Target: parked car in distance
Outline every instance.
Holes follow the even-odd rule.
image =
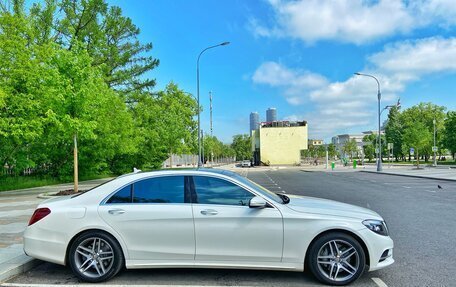
[[[243,160],[241,163],[241,167],[251,167],[251,161],[249,160]]]
[[[88,282],[101,282],[111,278],[124,268],[221,268],[278,270],[302,272],[307,266],[319,281],[333,285],[344,285],[352,282],[362,275],[365,270],[374,271],[393,264],[393,243],[384,220],[376,213],[365,208],[323,199],[274,193],[242,176],[229,171],[200,169],[196,170],[175,170],[135,173],[122,176],[81,194],[60,197],[43,202],[37,207],[24,234],[24,250],[27,255],[46,261],[69,266],[77,277]]]

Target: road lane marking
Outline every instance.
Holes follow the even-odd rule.
[[[370,278],[378,285],[376,286],[383,287],[389,287],[379,278]]]
[[[436,193],[436,191],[432,190],[426,190],[427,192]]]
[[[406,186],[402,186],[403,188],[410,189],[412,187]]]

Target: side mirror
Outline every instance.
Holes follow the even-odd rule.
[[[249,207],[252,208],[264,208],[268,206],[268,204],[263,198],[256,196],[252,198],[251,198],[249,202]]]

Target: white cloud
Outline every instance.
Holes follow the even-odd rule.
[[[451,38],[447,39],[434,37],[419,40],[402,42],[389,45],[381,52],[373,55],[368,58],[369,61],[381,70],[390,73],[395,73],[414,78],[424,74],[436,72],[452,71],[456,70],[456,38]]]
[[[259,84],[266,84],[273,87],[285,87],[284,95],[289,103],[295,105],[301,104],[303,96],[310,90],[322,87],[328,84],[328,82],[326,78],[318,74],[312,73],[307,71],[293,70],[275,62],[265,62],[257,68],[252,77],[253,82]]]
[[[416,0],[412,1],[390,0],[369,1],[363,0],[308,0],[286,1],[275,0],[269,2],[274,12],[276,23],[269,27],[263,25],[256,19],[250,19],[248,26],[256,36],[265,37],[288,37],[300,39],[307,43],[311,43],[321,40],[335,40],[359,44],[398,34],[405,34],[418,28],[430,25],[449,26],[456,24],[456,6],[453,0]]]
[[[306,71],[294,70],[274,62],[266,62],[257,69],[252,79],[255,83],[269,85],[281,89],[288,102],[294,105],[311,103],[314,109],[308,114],[288,116],[289,119],[306,119],[309,123],[311,136],[326,138],[338,133],[345,133],[355,128],[359,131],[366,127],[374,128],[376,119],[377,85],[374,79],[361,76],[352,76],[344,81],[330,82],[323,76]],[[376,76],[381,84],[382,100],[382,106],[394,103],[406,86],[412,82],[418,80],[425,75],[444,72],[456,72],[456,42],[456,38],[428,38],[412,41],[406,41],[388,45],[380,52],[367,57],[369,69],[361,72]],[[320,79],[313,84],[313,78]],[[302,81],[298,79],[307,79]]]

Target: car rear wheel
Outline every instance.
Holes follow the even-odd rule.
[[[69,252],[69,265],[76,276],[85,281],[94,283],[108,280],[117,274],[122,268],[124,260],[123,254],[121,248],[116,240],[109,235],[105,233],[97,231],[83,233],[75,239]]]
[[[339,286],[348,284],[354,281],[361,276],[365,268],[365,254],[363,249],[359,242],[351,236],[343,233],[330,233],[322,236],[315,241],[310,248],[308,258],[308,266],[313,275],[320,281],[324,283]]]

